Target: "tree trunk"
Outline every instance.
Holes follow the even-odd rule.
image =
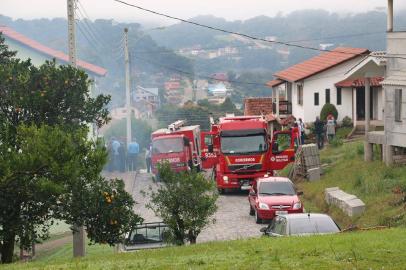
[[[196,244],[197,236],[198,235],[196,235],[191,231],[189,231],[188,236],[188,237],[190,244]]]
[[[4,264],[8,263],[12,263],[13,259],[14,250],[15,240],[15,235],[14,233],[4,234],[3,244],[1,246],[1,263]]]

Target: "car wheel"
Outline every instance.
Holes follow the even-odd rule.
[[[250,204],[250,208],[249,215],[252,216],[255,214],[255,210],[253,209],[251,205]]]
[[[221,188],[218,188],[219,195],[220,194],[222,195],[225,194],[225,189]]]
[[[255,211],[255,219],[257,224],[262,224],[262,220],[258,215],[258,211]]]

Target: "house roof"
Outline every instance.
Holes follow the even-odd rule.
[[[255,98],[246,98],[244,101],[244,115],[249,116],[261,115],[265,115],[272,114],[272,98],[270,97],[259,97]]]
[[[4,36],[32,49],[38,52],[46,55],[49,57],[68,63],[69,61],[69,56],[64,53],[60,51],[55,50],[44,45],[21,34],[6,26],[0,26],[0,32],[2,32]],[[96,75],[101,76],[106,76],[107,70],[103,68],[98,66],[81,60],[77,60],[77,67],[81,68]]]
[[[268,84],[265,84],[269,87],[275,87],[284,83],[284,81],[279,79],[276,79],[272,80],[266,83]]]
[[[274,76],[278,78],[286,81],[295,82],[312,76],[329,69],[342,63],[352,59],[361,55],[369,53],[369,50],[364,48],[353,48],[339,47],[331,51],[321,54],[310,59],[290,67],[284,70],[277,72]]]
[[[349,79],[338,82],[334,85],[337,87],[347,88],[360,87],[364,87],[365,85],[365,78],[360,78],[356,79]],[[381,82],[385,79],[382,77],[373,77],[371,78],[370,79],[370,85],[374,87],[382,86]]]

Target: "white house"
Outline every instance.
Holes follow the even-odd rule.
[[[274,74],[275,80],[269,82],[268,85],[273,88],[273,98],[278,102],[280,90],[285,91],[286,100],[284,106],[292,106],[292,114],[297,118],[302,118],[304,122],[312,122],[319,116],[322,108],[326,103],[330,103],[336,106],[339,115],[337,120],[340,121],[346,116],[355,119],[361,120],[363,117],[361,108],[364,104],[365,99],[362,99],[363,89],[362,83],[357,84],[357,81],[346,81],[349,77],[345,75],[350,69],[367,57],[370,53],[368,49],[360,48],[350,48],[340,47],[331,51],[323,53],[317,56],[278,72]],[[376,119],[383,119],[382,111],[378,108],[383,105],[382,96],[382,91],[374,96],[377,110]],[[376,85],[377,89],[382,87],[380,85]],[[356,109],[358,104],[358,115]],[[362,81],[363,78],[358,78]]]

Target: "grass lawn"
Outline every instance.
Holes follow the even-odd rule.
[[[405,212],[405,204],[401,202],[402,196],[393,192],[399,187],[406,185],[406,167],[394,167],[388,168],[382,162],[378,161],[367,163],[363,161],[363,142],[359,141],[345,144],[336,148],[330,146],[321,151],[321,162],[328,165],[321,180],[317,182],[300,181],[297,183],[298,189],[304,191],[304,203],[306,210],[314,212],[325,212],[330,214],[344,228],[352,224],[363,226],[388,225],[393,226],[404,226],[406,223]],[[344,215],[342,211],[337,208],[328,206],[324,200],[324,189],[328,187],[334,187],[336,186],[348,193],[356,195],[364,201],[366,205],[366,211],[362,216],[351,218]]]
[[[111,249],[98,246],[91,248],[88,257],[78,260],[70,259],[71,250],[66,248],[46,260],[32,263],[21,263],[0,267],[0,269],[12,269],[16,270],[29,269],[116,269],[233,269],[404,269],[406,262],[406,246],[401,239],[406,239],[406,230],[397,228],[380,231],[373,231],[332,235],[306,237],[274,238],[265,237],[254,239],[209,243],[192,246],[176,247],[121,254],[113,254]]]

